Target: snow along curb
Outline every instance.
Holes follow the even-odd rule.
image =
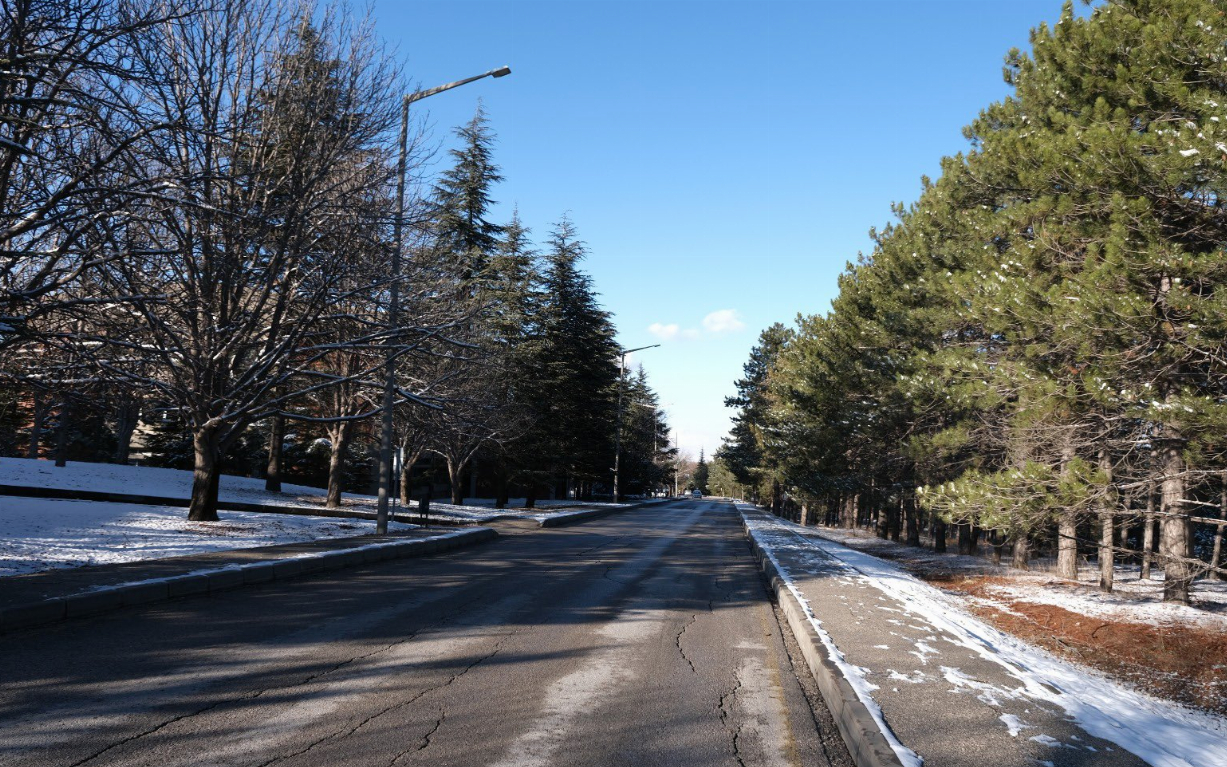
[[[857,767],[904,767],[872,713],[834,661],[808,617],[807,612],[773,557],[759,542],[742,513],[744,532],[758,562],[769,581],[826,703],[836,722],[842,737]]]
[[[561,513],[543,517],[538,520],[538,526],[543,528],[563,526],[605,516],[617,512],[649,506],[667,502],[673,499],[655,499],[649,501],[633,504]]]
[[[252,584],[293,579],[310,573],[333,571],[364,564],[396,559],[420,557],[469,546],[496,538],[498,534],[492,528],[478,527],[422,539],[384,541],[332,551],[305,554],[240,565],[233,564],[197,570],[180,575],[150,579],[90,589],[70,595],[12,606],[0,611],[0,633],[73,618],[100,614],[129,606],[160,602],[188,595],[215,593]]]

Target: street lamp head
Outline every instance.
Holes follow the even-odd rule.
[[[630,349],[621,349],[620,353],[623,357],[628,354],[638,351],[640,351],[652,348],[656,348],[660,346],[660,344],[653,344],[646,346],[638,347]]]
[[[509,66],[504,66],[495,70],[490,73],[492,77],[499,78],[510,74],[511,70]]]

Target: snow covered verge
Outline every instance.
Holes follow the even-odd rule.
[[[1059,607],[1079,615],[1156,626],[1182,625],[1227,633],[1227,581],[1198,580],[1193,587],[1193,606],[1162,602],[1163,572],[1155,567],[1149,580],[1141,580],[1137,564],[1122,564],[1115,568],[1114,592],[1106,594],[1098,590],[1098,567],[1081,567],[1077,583],[1060,580],[1044,561],[1034,562],[1030,571],[993,565],[986,557],[936,553],[928,549],[912,547],[879,538],[869,531],[822,527],[811,529],[850,548],[888,559],[899,564],[913,574],[928,578],[936,574],[990,575],[974,599],[985,605],[1010,610],[1010,604],[1018,601]]]
[[[227,511],[219,523],[196,523],[187,521],[184,508],[65,500],[0,497],[0,576],[34,573],[58,568],[137,561],[217,551],[361,535],[375,532],[372,521]],[[389,524],[392,531],[414,527],[394,522]]]
[[[901,604],[907,613],[954,638],[957,643],[1002,668],[1017,685],[1016,689],[995,689],[989,692],[1059,707],[1068,718],[1090,734],[1124,748],[1152,765],[1191,767],[1227,764],[1227,719],[1174,705],[1120,685],[1092,670],[1055,657],[1044,650],[994,628],[963,609],[960,599],[913,577],[897,565],[819,537],[815,530],[753,512],[753,507],[739,504],[752,535],[766,551],[787,551],[793,560],[809,551],[815,559],[836,560],[847,577],[862,582]],[[845,664],[844,671],[855,688],[869,695],[874,687],[854,664]],[[826,634],[819,621],[809,614],[821,637]],[[796,581],[796,577],[781,567],[785,580]],[[1013,730],[1022,724],[1006,722]]]
[[[193,474],[189,471],[161,468],[70,462],[64,467],[57,467],[50,461],[0,457],[0,485],[6,485],[129,494],[186,499],[190,494]],[[285,483],[281,494],[265,491],[263,479],[224,475],[220,479],[219,500],[224,501],[307,508],[322,508],[326,495],[325,489]],[[539,509],[494,509],[491,499],[475,499],[461,506],[432,500],[430,507],[432,518],[445,517],[468,521],[481,522],[497,516],[524,516],[537,519],[548,512],[544,508],[574,508],[613,505],[565,500],[538,500]],[[342,508],[352,511],[375,512],[376,499],[371,496],[345,494]],[[396,504],[395,513],[414,514],[417,506],[416,502],[408,509]],[[230,520],[235,512],[223,511],[223,520]],[[511,506],[516,506],[523,499],[513,499]]]

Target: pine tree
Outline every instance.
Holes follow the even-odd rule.
[[[587,251],[568,218],[561,219],[548,239],[541,285],[544,296],[540,320],[540,342],[537,348],[532,399],[543,404],[533,443],[539,447],[538,464],[554,483],[563,478],[586,485],[609,478],[614,449],[618,348],[609,314],[599,306],[589,277],[578,268]]]
[[[705,455],[703,449],[701,449],[699,459],[694,473],[693,482],[696,488],[704,495],[708,494],[709,467],[705,459]]]
[[[493,160],[495,137],[480,103],[473,118],[454,132],[462,145],[449,151],[454,163],[441,177],[434,189],[431,232],[439,256],[452,259],[457,277],[464,281],[484,279],[505,228],[487,219],[493,203],[492,188],[503,179]]]

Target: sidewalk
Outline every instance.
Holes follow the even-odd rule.
[[[490,527],[459,529],[418,528],[383,536],[369,535],[311,541],[111,564],[58,569],[35,574],[10,576],[0,579],[0,632],[81,616],[100,613],[126,606],[161,601],[193,594],[210,593],[266,581],[291,579],[302,575],[391,559],[422,556],[487,541],[498,536]]]
[[[925,766],[1078,767],[1153,765],[1192,767],[1227,764],[1227,722],[1139,694],[1084,668],[1077,667],[991,627],[961,609],[954,600],[892,564],[825,539],[818,530],[789,523],[747,505],[738,504],[753,544],[780,572],[833,661],[882,732],[900,764]]]

